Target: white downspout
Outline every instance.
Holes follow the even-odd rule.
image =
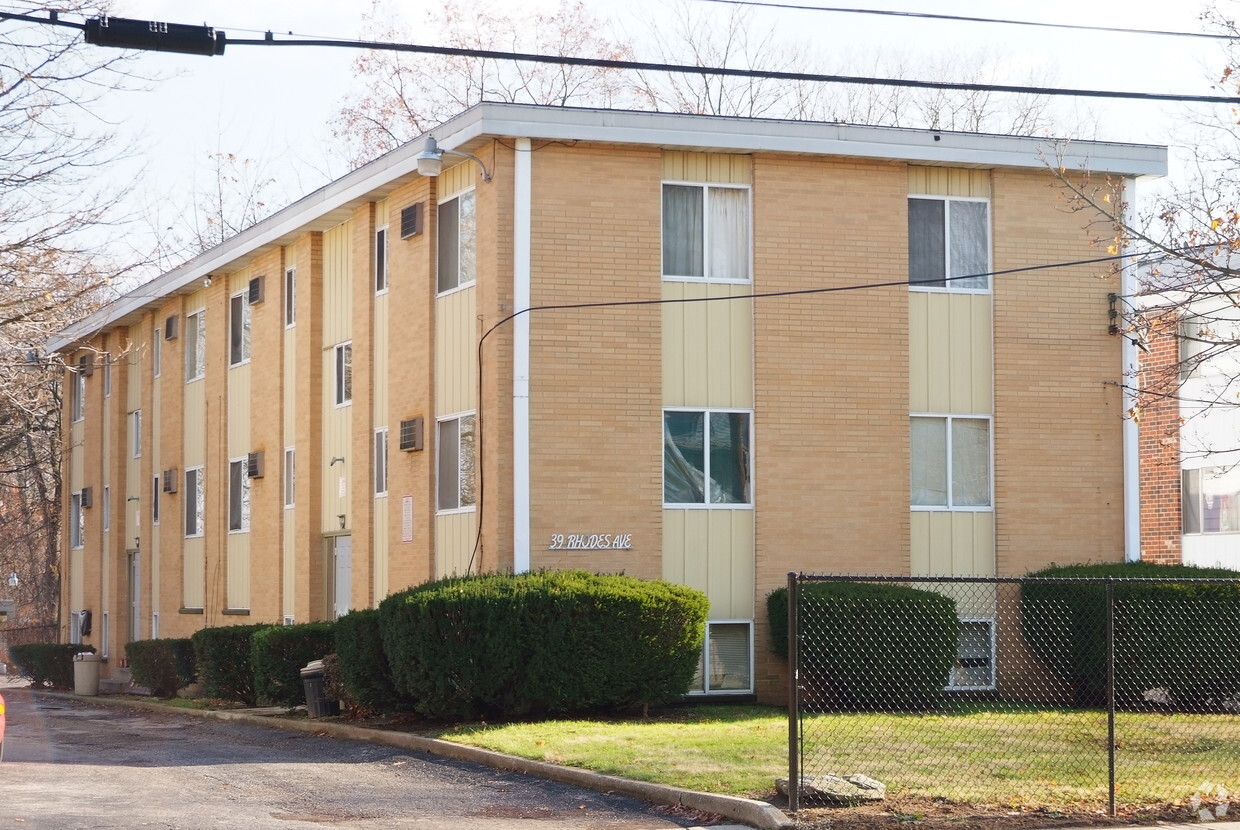
[[[1138,356],[1136,343],[1122,329],[1122,319],[1117,321],[1121,327],[1121,382],[1123,386],[1122,439],[1124,502],[1125,562],[1133,562],[1141,560],[1141,505],[1140,480],[1139,425],[1129,414],[1136,403],[1133,386],[1138,382]],[[1126,299],[1134,298],[1137,288],[1136,267],[1131,255],[1131,244],[1124,241],[1124,257],[1121,261],[1120,296]],[[1130,177],[1125,182],[1125,225],[1132,227],[1135,220],[1136,179]]]
[[[529,404],[530,354],[530,315],[522,312],[513,320],[514,349],[513,366],[513,499],[514,505],[513,568],[516,573],[529,572],[531,565],[530,532],[530,425]],[[513,312],[521,312],[530,307],[531,287],[531,228],[532,182],[531,142],[529,138],[516,138],[514,171]]]

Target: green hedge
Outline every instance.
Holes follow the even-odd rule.
[[[253,634],[251,642],[255,693],[259,701],[292,707],[307,702],[300,672],[310,661],[319,660],[334,651],[333,623],[324,621],[285,626],[264,627]]]
[[[192,641],[188,638],[180,639],[167,638],[129,642],[125,646],[126,656],[133,681],[138,685],[148,688],[152,695],[160,697],[174,697],[177,690],[194,682],[197,674]]]
[[[258,631],[272,627],[269,623],[203,628],[191,637],[196,662],[203,681],[205,696],[225,700],[241,702],[251,706],[256,704],[255,676],[252,659],[252,636]]]
[[[379,606],[383,640],[397,690],[411,698],[420,714],[439,719],[508,718],[565,713],[615,711],[677,699],[687,693],[698,664],[709,602],[704,595],[687,587],[620,576],[599,576],[581,570],[507,575],[494,574],[443,580],[391,595]]]
[[[1116,696],[1120,706],[1140,705],[1148,690],[1165,689],[1180,708],[1216,707],[1240,689],[1240,584],[1132,582],[1113,583]],[[1104,582],[1080,583],[1026,583],[1021,590],[1021,630],[1036,654],[1064,681],[1071,685],[1078,705],[1099,706],[1106,704],[1106,588]],[[1240,572],[1226,569],[1135,562],[1054,566],[1029,574],[1034,577],[1146,579],[1240,579]]]
[[[842,708],[899,710],[931,707],[941,701],[956,654],[959,625],[954,601],[938,593],[892,584],[853,582],[811,582],[801,585],[800,647],[804,684],[827,701]],[[780,588],[768,595],[767,610],[773,653],[787,659],[787,588]]]
[[[380,615],[378,609],[357,609],[335,620],[335,649],[338,656],[341,681],[347,696],[345,701],[355,708],[372,712],[408,710],[413,708],[413,701],[396,689],[383,646]]]
[[[95,646],[81,644],[31,643],[10,646],[10,656],[17,667],[19,674],[30,679],[31,685],[37,688],[44,688],[48,687],[67,690],[74,689],[74,677],[73,658],[75,654],[86,652],[92,653],[96,651]]]

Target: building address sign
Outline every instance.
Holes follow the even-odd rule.
[[[632,548],[632,534],[554,534],[550,536],[549,550],[627,550]]]

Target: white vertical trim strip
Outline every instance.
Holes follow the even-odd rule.
[[[1122,331],[1122,319],[1118,321],[1121,326],[1121,384],[1123,408],[1122,416],[1122,443],[1124,502],[1124,561],[1133,562],[1141,560],[1141,511],[1139,465],[1139,427],[1135,419],[1129,415],[1136,403],[1132,385],[1138,381],[1137,368],[1138,359],[1136,342]],[[1121,262],[1120,297],[1133,297],[1136,293],[1136,268],[1131,243],[1122,241],[1124,258]],[[1124,180],[1125,205],[1123,220],[1126,226],[1135,227],[1136,215],[1134,206],[1136,189],[1136,178],[1129,177]]]
[[[520,313],[514,320],[513,441],[514,480],[513,485],[514,512],[513,567],[515,573],[529,572],[531,566],[530,529],[530,421],[529,398],[530,362],[530,322],[528,313]],[[525,312],[531,305],[531,247],[532,173],[531,142],[529,138],[517,138],[515,144],[514,181],[514,241],[513,312]]]

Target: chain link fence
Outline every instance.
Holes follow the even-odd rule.
[[[1146,579],[835,577],[789,574],[787,647],[792,671],[789,741],[789,799],[792,810],[830,794],[824,785],[854,776],[885,785],[887,796],[1006,807],[1117,811],[1181,806],[1205,818],[1223,817],[1240,785],[1240,580],[1162,580]]]

